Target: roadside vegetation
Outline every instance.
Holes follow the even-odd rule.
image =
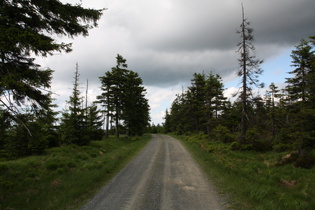
[[[315,178],[315,167],[308,169],[299,167],[295,167],[293,163],[283,165],[279,164],[288,153],[286,152],[275,152],[239,151],[233,149],[233,143],[223,143],[208,136],[199,134],[200,135],[171,135],[180,140],[193,155],[210,179],[214,181],[223,197],[227,199],[231,208],[236,209],[315,209],[315,186],[314,182]],[[313,149],[312,153],[314,156],[315,152]]]
[[[139,74],[129,69],[125,58],[118,54],[116,58],[116,65],[110,69],[104,69],[104,75],[99,77],[101,85],[101,93],[94,102],[88,102],[88,81],[85,97],[80,90],[79,67],[77,63],[74,77],[72,93],[63,112],[55,112],[57,105],[53,103],[55,94],[50,91],[54,70],[36,65],[36,56],[46,56],[62,52],[67,53],[72,51],[71,43],[58,42],[55,38],[62,36],[75,37],[80,35],[87,36],[89,29],[96,27],[104,10],[88,9],[78,5],[67,4],[56,0],[50,1],[2,1],[0,20],[0,173],[0,209],[67,209],[76,208],[108,180],[148,141],[149,135],[137,138],[147,131],[156,132],[175,133],[181,135],[186,134],[186,142],[204,163],[205,169],[209,170],[226,191],[231,193],[236,207],[245,208],[279,208],[308,209],[314,207],[314,184],[309,180],[314,180],[315,153],[315,36],[303,39],[292,52],[292,77],[286,79],[286,87],[280,89],[272,82],[264,95],[257,94],[257,88],[264,87],[257,78],[264,72],[259,67],[263,60],[255,58],[255,52],[253,31],[243,13],[243,17],[239,32],[241,40],[238,45],[239,67],[237,74],[240,78],[242,86],[235,95],[239,97],[233,102],[224,97],[224,88],[220,74],[194,74],[191,86],[176,97],[170,109],[166,111],[164,124],[150,127],[149,104],[145,97],[146,91]]]
[[[42,154],[47,149],[64,145],[75,144],[79,146],[89,145],[91,140],[101,140],[103,136],[107,137],[114,132],[117,138],[121,134],[131,136],[140,136],[145,132],[150,120],[148,101],[145,97],[146,93],[142,80],[137,73],[129,69],[125,59],[118,53],[116,66],[109,69],[104,68],[104,76],[99,77],[101,86],[101,93],[94,102],[89,101],[88,81],[87,80],[84,97],[82,93],[79,70],[80,65],[76,64],[72,92],[61,112],[56,111],[57,105],[53,103],[58,93],[51,92],[51,84],[54,70],[49,68],[45,69],[36,63],[36,56],[45,57],[57,53],[67,53],[73,50],[71,43],[58,42],[55,37],[66,36],[73,38],[80,35],[87,36],[90,29],[95,28],[105,9],[100,10],[84,8],[80,5],[64,3],[56,0],[48,1],[2,1],[0,9],[0,26],[1,30],[0,39],[0,158],[17,158]]]
[[[253,31],[244,15],[243,10],[243,19],[240,29],[241,41],[239,45],[239,69],[236,73],[240,77],[241,87],[234,93],[234,100],[224,97],[224,87],[220,75],[195,73],[187,90],[177,95],[170,108],[165,114],[164,133],[173,132],[177,134],[205,134],[220,142],[230,144],[233,150],[264,152],[272,151],[281,152],[288,152],[289,162],[294,162],[295,166],[307,169],[312,168],[315,164],[313,152],[315,148],[315,52],[315,35],[301,40],[291,54],[293,69],[288,73],[293,76],[285,79],[286,86],[281,89],[272,82],[265,90],[259,89],[265,86],[258,79],[263,72],[260,68],[261,60],[255,58],[255,52]],[[287,160],[284,160],[282,164],[286,164]]]
[[[151,137],[147,134],[140,137],[134,137],[120,136],[122,138],[110,137],[101,141],[91,141],[89,145],[83,146],[78,146],[74,144],[57,147],[49,149],[42,155],[36,156],[31,156],[14,160],[0,160],[0,209],[75,209],[84,203],[118,172],[133,157],[143,148]]]
[[[265,89],[265,93],[261,94],[264,86],[258,79],[263,72],[260,66],[263,61],[255,57],[255,52],[253,30],[245,17],[243,9],[243,17],[239,32],[242,41],[238,44],[239,62],[239,70],[237,74],[240,78],[241,86],[234,96],[237,97],[232,101],[224,96],[224,87],[220,75],[208,74],[194,74],[189,87],[175,98],[171,106],[170,110],[166,110],[165,119],[163,126],[164,132],[176,134],[192,152],[208,174],[215,180],[222,191],[228,194],[233,208],[240,209],[315,209],[315,183],[315,95],[315,35],[301,41],[291,53],[293,71],[287,72],[293,76],[286,79],[286,86],[281,89],[272,83]],[[162,126],[156,126],[155,131],[159,130]]]

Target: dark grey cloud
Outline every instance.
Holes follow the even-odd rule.
[[[76,61],[79,62],[82,80],[88,79],[96,83],[100,81],[98,77],[115,65],[115,56],[119,53],[125,57],[131,69],[138,72],[143,78],[145,85],[166,86],[178,83],[191,77],[194,72],[211,71],[218,73],[223,77],[227,77],[234,73],[238,67],[237,62],[236,46],[240,39],[239,35],[235,33],[241,22],[241,3],[243,2],[246,16],[252,24],[254,29],[255,43],[258,56],[266,61],[270,58],[279,54],[282,50],[297,44],[299,40],[315,34],[315,0],[279,0],[275,1],[267,0],[197,0],[163,0],[159,1],[147,0],[136,0],[132,1],[124,0],[117,1],[109,0],[101,1],[92,0],[83,2],[83,6],[98,8],[108,7],[99,23],[99,27],[90,31],[90,36],[86,38],[79,37],[74,40],[66,40],[73,42],[74,50],[71,54],[53,56],[45,61],[51,68],[55,69],[55,80],[72,81]],[[76,0],[66,2],[79,3]]]
[[[152,21],[149,26],[145,27],[139,36],[135,36],[135,40],[139,42],[139,46],[164,51],[203,50],[208,49],[219,49],[224,50],[234,48],[238,41],[238,37],[235,33],[241,22],[241,1],[189,1],[172,1],[172,6],[164,11],[158,20]],[[290,0],[266,1],[267,0],[244,1],[246,17],[252,22],[252,26],[255,30],[255,36],[258,44],[292,45],[302,38],[311,35],[314,31],[314,14],[315,2],[311,0],[294,1]]]
[[[281,0],[277,1],[255,1],[251,4],[248,2],[249,7],[246,10],[247,15],[252,23],[252,25],[255,29],[255,34],[257,43],[262,44],[289,45],[293,45],[297,43],[300,39],[308,37],[315,34],[315,22],[313,21],[315,17],[314,8],[315,10],[315,1],[309,0],[294,1],[292,0]]]

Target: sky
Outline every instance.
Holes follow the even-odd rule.
[[[96,100],[96,96],[101,94],[99,77],[102,76],[116,64],[116,55],[120,53],[127,61],[128,69],[138,72],[147,90],[146,96],[150,102],[152,124],[162,123],[165,110],[169,109],[176,95],[189,86],[193,73],[211,72],[221,76],[226,89],[225,93],[228,97],[240,87],[240,80],[236,75],[238,64],[237,44],[241,41],[240,35],[236,33],[242,21],[242,11],[241,4],[243,3],[246,17],[254,30],[256,57],[265,61],[261,66],[264,70],[263,75],[258,78],[268,86],[272,81],[280,87],[284,86],[285,77],[289,77],[287,72],[291,70],[291,52],[301,39],[306,39],[310,36],[315,35],[315,0],[167,0],[156,1],[150,0],[61,0],[62,2],[74,4],[82,4],[83,7],[97,9],[107,8],[98,23],[98,27],[90,30],[87,37],[77,37],[73,39],[57,36],[53,37],[60,42],[73,43],[73,51],[69,53],[57,53],[53,56],[37,58],[37,62],[44,68],[48,67],[54,70],[51,90],[54,92],[55,103],[63,110],[66,106],[66,102],[71,94],[76,63],[79,65],[80,81],[80,90],[85,93],[87,80],[89,81],[88,96],[89,103]],[[263,90],[259,90],[263,94]]]

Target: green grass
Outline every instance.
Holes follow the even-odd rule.
[[[87,146],[80,147],[75,145],[63,146],[50,149],[43,156],[34,156],[8,161],[0,160],[0,209],[75,209],[83,204],[105,184],[143,148],[150,138],[150,135],[145,135],[137,140],[125,138],[118,139],[113,137],[102,141],[93,141]]]
[[[234,209],[299,209],[315,209],[315,167],[308,169],[296,168],[291,165],[279,166],[274,165],[280,158],[287,153],[280,153],[270,152],[262,153],[250,151],[230,151],[230,145],[212,141],[200,140],[198,143],[198,137],[189,138],[181,136],[172,136],[181,140],[186,147],[194,156],[210,179],[214,180],[217,186],[222,192],[222,194],[227,195],[229,204]]]

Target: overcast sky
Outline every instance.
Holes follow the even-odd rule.
[[[148,91],[147,97],[151,107],[152,121],[156,124],[162,122],[163,113],[171,104],[176,94],[189,85],[193,72],[212,72],[221,75],[226,86],[232,90],[237,88],[238,80],[236,73],[238,66],[237,44],[241,41],[240,36],[236,33],[241,23],[241,3],[243,2],[245,14],[254,29],[256,56],[265,61],[263,67],[265,72],[261,80],[267,84],[271,81],[279,82],[284,81],[285,72],[290,71],[290,52],[300,39],[315,35],[315,0],[161,0],[157,1],[149,0],[82,0],[82,6],[96,9],[107,8],[99,22],[98,28],[92,29],[88,37],[77,37],[73,40],[66,37],[56,37],[60,41],[73,43],[73,52],[68,54],[62,53],[46,58],[41,58],[37,61],[44,67],[49,67],[55,71],[51,89],[58,95],[54,95],[57,104],[63,109],[71,93],[76,62],[78,62],[82,92],[85,92],[86,80],[89,79],[89,99],[91,103],[100,92],[99,76],[103,76],[105,71],[110,70],[115,64],[115,57],[119,53],[126,59],[130,70],[138,72]],[[64,2],[76,4],[80,0],[61,0]]]

